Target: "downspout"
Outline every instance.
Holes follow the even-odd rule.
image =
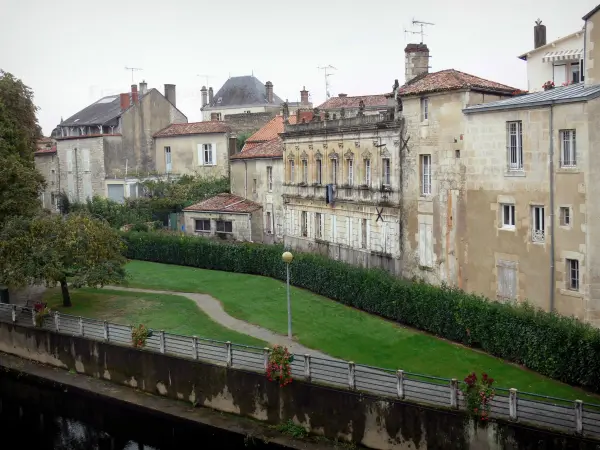
[[[244,190],[244,198],[247,198],[247,162],[244,158],[245,172]]]
[[[549,167],[550,189],[550,308],[550,312],[554,311],[555,295],[555,222],[555,213],[554,182],[554,145],[553,112],[554,103],[550,103],[549,126],[549,156],[550,162]]]
[[[580,74],[580,83],[581,81],[585,82],[585,73],[587,66],[587,55],[586,51],[587,45],[586,47],[587,37],[587,19],[584,23],[584,39],[583,60],[583,67],[580,66],[581,73]]]

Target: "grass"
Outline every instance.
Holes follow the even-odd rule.
[[[224,327],[213,321],[190,300],[181,296],[145,293],[141,293],[96,289],[78,289],[71,292],[73,306],[69,308],[62,307],[62,298],[59,291],[49,291],[45,299],[51,309],[73,315],[100,319],[126,325],[142,323],[153,329],[163,330],[182,335],[194,335],[224,341],[231,341],[237,343],[264,347],[265,343],[259,340]]]
[[[577,388],[561,383],[489,355],[362,312],[304,290],[292,287],[291,292],[294,337],[302,344],[336,357],[369,365],[441,377],[462,379],[470,372],[486,372],[497,380],[497,386],[508,388],[514,387],[521,391],[570,399],[592,400],[598,403],[598,398]],[[265,277],[138,261],[132,261],[126,266],[130,277],[129,286],[150,289],[205,293],[219,299],[229,315],[285,335],[287,330],[286,283]]]

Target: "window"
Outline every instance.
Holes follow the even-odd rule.
[[[580,78],[580,63],[573,63],[575,64],[571,64],[571,72],[570,81],[573,83],[578,83],[581,81]]]
[[[308,215],[306,211],[302,211],[301,214],[301,236],[306,237],[308,236]]]
[[[252,192],[255,193],[257,192],[257,179],[255,179],[257,178],[253,179],[253,185]]]
[[[428,98],[424,97],[426,98],[421,98],[421,117],[423,121],[428,119],[429,114],[428,109]]]
[[[337,114],[335,113],[333,113],[333,120],[336,120],[337,118]]]
[[[382,161],[382,165],[383,173],[382,172],[383,180],[383,184],[385,185],[389,185],[391,184],[390,179],[390,159],[385,157]]]
[[[217,121],[221,121],[222,118],[221,113],[216,113],[216,117],[215,115]]]
[[[303,159],[302,162],[302,182],[306,184],[307,182],[308,184],[308,161],[305,159]]]
[[[290,183],[294,183],[295,181],[295,164],[294,160],[289,160],[289,181]]]
[[[459,159],[460,157],[460,150],[458,149],[456,150],[455,151],[455,158]]]
[[[165,156],[166,172],[169,173],[170,173],[172,169],[171,150],[169,146],[165,146],[167,147],[164,147]]]
[[[338,162],[336,159],[332,159],[331,162],[331,181],[333,184],[337,184],[337,168]]]
[[[219,233],[232,233],[232,223],[231,221],[227,221],[217,220],[216,223],[216,231]]]
[[[351,186],[353,183],[353,160],[351,159],[350,158],[347,162],[347,167],[348,171],[347,176],[347,184]]]
[[[245,113],[247,114],[251,114],[251,111],[250,110],[246,110]]]
[[[198,232],[202,232],[209,233],[211,230],[211,224],[209,219],[197,219],[199,220],[195,220],[195,231]]]
[[[361,238],[361,247],[363,248],[367,248],[367,219],[362,219]]]
[[[371,182],[371,163],[370,159],[366,159],[364,160],[365,180],[364,178],[365,185],[370,186]]]
[[[431,190],[431,155],[420,155],[421,171],[421,195],[430,195],[432,191]]]
[[[561,130],[559,134],[560,134],[560,138],[561,154],[560,152],[561,162],[560,160],[561,167],[576,167],[576,130]]]
[[[423,267],[433,267],[433,243],[432,224],[430,223],[423,222],[419,224],[419,241],[418,245],[419,257],[419,265]]]
[[[560,65],[554,65],[553,68],[553,80],[556,87],[560,86],[567,81],[566,76],[567,78],[567,69],[566,64],[562,64]]]
[[[320,239],[324,238],[323,237],[322,221],[322,217],[323,217],[321,213],[315,213],[315,230],[316,230],[315,234],[315,238]]]
[[[202,164],[207,165],[214,165],[213,148],[212,144],[203,144],[202,160]]]
[[[517,263],[514,261],[498,260],[496,265],[497,279],[497,299],[503,301],[513,301],[517,299]]]
[[[532,206],[532,242],[545,242],[544,210],[544,206]]]
[[[560,223],[561,226],[570,226],[571,224],[570,212],[570,208],[568,207],[560,207],[559,213]]]
[[[583,60],[583,57],[580,61],[580,80],[582,83],[585,79],[584,58]]]
[[[273,189],[273,179],[272,168],[273,167],[269,166],[267,168],[267,180],[268,190],[270,193]]]
[[[510,229],[515,229],[515,205],[509,204],[502,204],[501,207],[502,220],[502,224],[501,228]]]
[[[567,274],[566,272],[567,285],[567,289],[577,291],[579,290],[579,261],[572,259],[566,259],[566,266]]]
[[[317,184],[322,184],[322,162],[319,158],[317,161],[316,159],[316,180]]]
[[[266,215],[266,230],[267,234],[272,234],[272,221],[271,212],[267,212]]]
[[[507,131],[508,171],[523,171],[523,159],[522,136],[522,124],[519,120],[514,122],[507,122]]]

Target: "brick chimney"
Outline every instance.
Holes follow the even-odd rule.
[[[164,87],[164,95],[169,102],[174,106],[176,106],[176,85],[172,84],[165,84]]]
[[[147,83],[144,81],[143,81],[139,83],[139,92],[142,96],[146,94],[147,90]]]
[[[539,19],[535,22],[534,31],[534,48],[536,49],[546,44],[546,26],[541,23],[543,22]]]
[[[126,110],[130,105],[130,94],[128,93],[121,93],[120,96],[120,106],[122,111]]]
[[[429,50],[426,44],[421,43],[419,44],[408,44],[405,50],[405,82],[408,82],[421,74],[428,73],[429,59]]]
[[[273,86],[272,82],[268,81],[267,81],[265,85],[266,91],[266,98],[268,103],[273,103]]]
[[[208,95],[206,86],[202,86],[201,91],[202,104],[201,106],[203,107],[207,105],[208,101]]]
[[[347,94],[345,93],[340,93],[339,92],[338,97],[342,98],[346,98],[347,96]]]
[[[132,104],[139,104],[139,98],[138,89],[136,84],[132,84],[131,87],[131,98]]]
[[[309,104],[309,92],[305,89],[305,85],[303,88],[304,89],[300,91],[301,97],[301,105],[303,105],[304,106]]]
[[[211,87],[209,87],[208,92],[208,99],[209,105],[212,105],[213,103],[214,96],[213,92],[213,88]]]

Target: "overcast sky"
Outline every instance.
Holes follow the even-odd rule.
[[[124,67],[143,68],[133,76],[136,83],[143,80],[162,91],[165,82],[177,85],[177,105],[191,122],[200,120],[200,89],[207,75],[216,92],[228,77],[254,73],[262,82],[272,81],[275,93],[284,99],[299,101],[299,91],[306,85],[316,106],[325,100],[324,75],[317,67],[331,65],[337,67],[330,79],[330,94],[346,93],[350,95],[373,94],[390,91],[395,78],[404,81],[404,48],[408,42],[420,42],[419,35],[405,34],[405,30],[418,30],[411,25],[412,18],[436,24],[427,27],[424,40],[431,52],[431,71],[453,68],[519,88],[526,88],[525,63],[516,56],[533,48],[533,22],[540,17],[546,26],[548,42],[576,31],[583,26],[582,16],[595,7],[598,0],[508,0],[496,1],[466,0],[420,0],[412,3],[393,0],[344,1],[340,0],[306,0],[299,2],[264,0],[187,0],[106,0],[94,3],[84,0],[0,0],[0,10],[5,12],[0,19],[0,67],[20,78],[34,90],[39,120],[47,136],[62,117],[66,118],[103,96],[130,90],[132,73]]]

